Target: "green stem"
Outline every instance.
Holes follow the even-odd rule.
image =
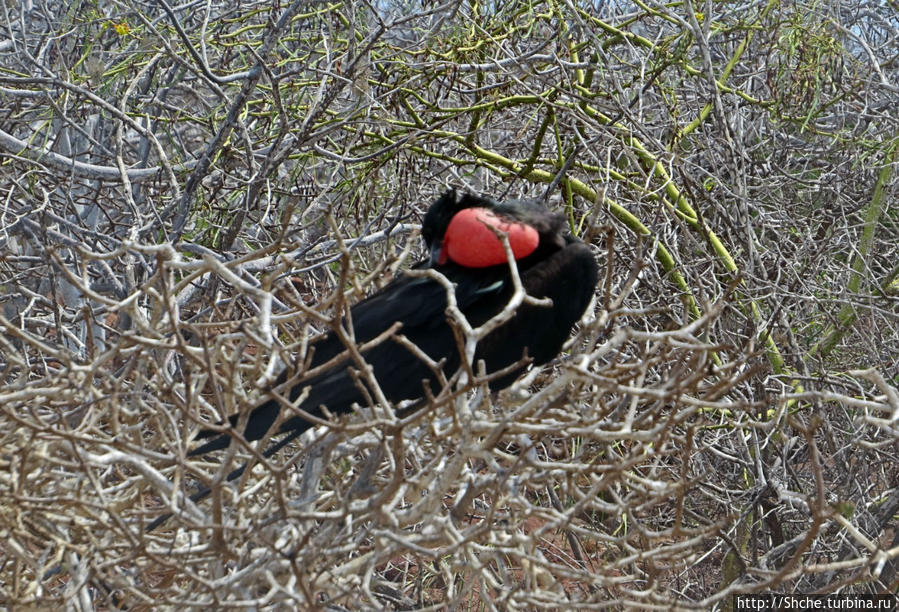
[[[895,139],[887,148],[883,165],[879,174],[871,201],[864,211],[864,225],[857,254],[853,262],[850,278],[847,284],[847,289],[850,296],[858,293],[861,287],[865,271],[868,267],[868,260],[873,246],[876,229],[885,205],[885,187],[891,179],[895,162],[899,156],[899,139]],[[837,314],[837,322],[825,331],[823,340],[812,347],[809,352],[810,357],[817,355],[823,357],[829,354],[859,317],[859,309],[850,303],[843,306]],[[889,279],[882,288],[885,292],[889,290]]]

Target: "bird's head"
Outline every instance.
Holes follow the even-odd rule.
[[[476,268],[505,264],[508,259],[498,232],[507,234],[514,258],[519,260],[530,255],[541,246],[557,248],[562,244],[556,244],[564,223],[563,218],[548,212],[534,200],[513,200],[501,203],[469,194],[458,195],[455,190],[449,189],[428,210],[422,223],[422,235],[430,254],[430,265],[443,265],[451,262],[465,267]]]

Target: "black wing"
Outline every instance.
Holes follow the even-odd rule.
[[[525,353],[535,365],[541,365],[556,357],[570,334],[573,327],[581,317],[592,299],[598,280],[598,266],[589,248],[581,242],[569,241],[565,247],[520,272],[521,283],[528,295],[537,298],[549,298],[553,302],[551,307],[526,304],[521,304],[509,321],[492,332],[479,343],[474,359],[484,359],[487,372],[495,372],[519,362]],[[522,373],[523,367],[491,381],[491,389],[502,389],[512,384]]]
[[[446,319],[446,291],[443,285],[427,277],[413,277],[402,275],[380,291],[352,307],[349,316],[357,345],[373,340],[400,322],[398,333],[416,346],[436,362],[443,360],[443,373],[449,376],[458,368],[460,361],[452,330]],[[368,399],[353,373],[359,367],[346,353],[346,347],[333,331],[316,343],[310,370],[342,355],[343,361],[323,373],[293,382],[289,390],[282,388],[293,375],[288,369],[279,376],[273,387],[294,403],[308,387],[308,394],[300,408],[318,418],[326,418],[321,406],[338,415],[350,412],[354,404],[365,405]],[[363,352],[364,360],[372,366],[374,375],[387,400],[395,402],[423,397],[425,384],[433,394],[439,392],[436,373],[394,335]],[[477,320],[501,310],[511,294],[508,271],[498,267],[471,274],[458,266],[444,266],[441,271],[456,287],[456,303],[464,313],[474,312]],[[250,441],[262,438],[276,421],[282,409],[282,402],[272,397],[253,409],[249,415],[243,436]],[[202,430],[197,437],[214,439],[191,451],[190,457],[227,447],[231,435],[213,430]],[[282,422],[279,432],[305,431],[314,424],[298,414]],[[235,415],[229,419],[233,427],[239,418]]]

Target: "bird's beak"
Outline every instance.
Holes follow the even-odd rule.
[[[441,256],[443,248],[443,239],[439,240],[435,240],[430,248],[429,265],[431,268],[441,263]]]

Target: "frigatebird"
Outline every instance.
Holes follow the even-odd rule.
[[[451,283],[455,305],[470,326],[476,329],[507,309],[507,318],[477,342],[472,365],[483,360],[491,391],[509,387],[530,364],[541,365],[556,357],[590,302],[598,280],[598,267],[590,248],[567,232],[565,217],[547,211],[538,200],[520,199],[500,202],[450,189],[432,204],[423,219],[421,235],[431,257],[413,266],[413,270],[435,270]],[[227,425],[199,431],[197,439],[212,438],[189,453],[191,457],[226,448],[237,435],[251,442],[265,437],[284,411],[288,411],[273,436],[284,435],[262,453],[268,458],[314,425],[353,411],[353,405],[366,406],[375,396],[368,377],[359,375],[360,365],[347,349],[344,338],[351,337],[387,401],[394,403],[437,396],[443,385],[462,366],[464,341],[459,340],[448,306],[448,285],[424,272],[401,273],[381,290],[351,307],[340,323],[347,333],[330,332],[314,343],[312,357],[299,374],[288,367],[272,385],[269,397],[255,406],[243,420],[234,414]],[[506,308],[515,294],[515,273],[529,298],[510,311]],[[230,472],[227,481],[240,477],[247,465]],[[210,492],[206,487],[191,497],[195,502]],[[168,518],[168,514],[151,523],[150,530]],[[317,374],[306,376],[302,373],[318,369]],[[516,266],[512,270],[509,253]]]

